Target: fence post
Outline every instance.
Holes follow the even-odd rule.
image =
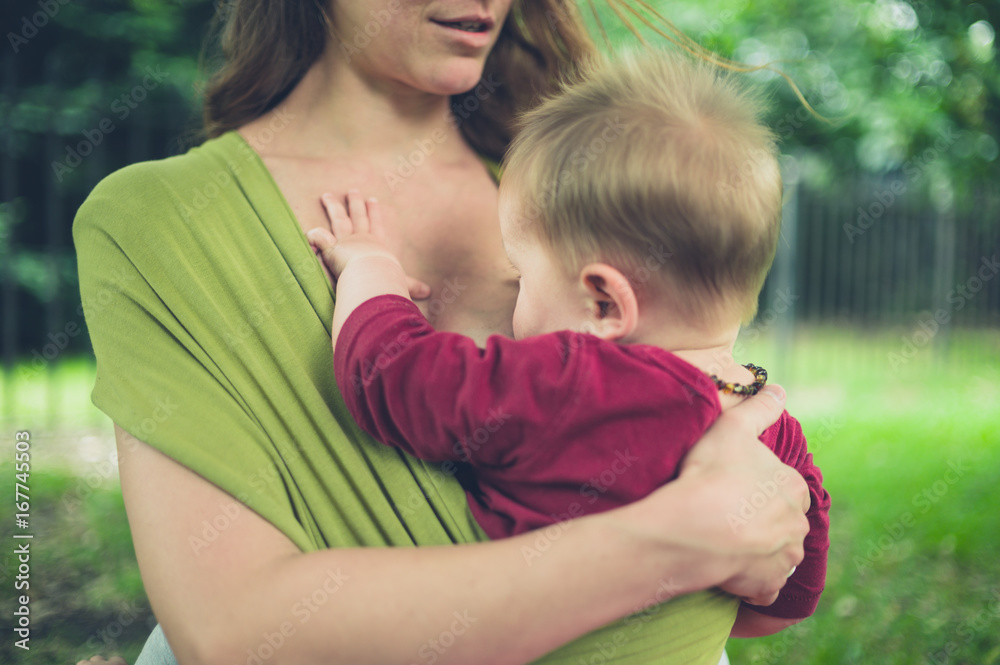
[[[935,222],[934,281],[933,299],[931,305],[931,318],[938,307],[946,307],[948,295],[954,285],[955,275],[956,231],[956,219],[954,197],[950,192],[934,197]],[[955,322],[950,322],[939,326],[932,343],[931,347],[936,358],[931,360],[946,360],[949,351],[950,331]],[[944,186],[950,187],[950,182],[946,182]]]
[[[796,159],[782,160],[782,177],[784,188],[782,208],[781,232],[771,274],[768,305],[774,313],[775,339],[779,348],[787,353],[791,351],[794,336],[795,302],[802,294],[796,292],[796,257],[798,249],[797,245],[799,168]],[[773,370],[781,376],[791,364],[785,355],[778,361],[780,365]]]

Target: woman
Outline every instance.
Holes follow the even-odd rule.
[[[720,654],[736,611],[736,601],[711,586],[765,605],[773,600],[789,570],[801,559],[808,497],[804,482],[753,439],[780,414],[784,394],[776,389],[727,413],[694,449],[679,479],[632,506],[507,540],[453,547],[486,539],[468,514],[461,485],[438,469],[366,439],[346,414],[330,372],[331,290],[303,234],[325,223],[319,193],[356,188],[379,197],[385,210],[388,240],[410,274],[431,287],[420,302],[434,326],[484,339],[490,333],[508,333],[516,289],[499,241],[495,183],[483,158],[498,158],[508,139],[503,125],[518,106],[547,87],[558,70],[588,52],[589,44],[571,6],[559,1],[512,3],[508,0],[339,1],[327,8],[309,0],[278,3],[238,0],[229,6],[224,32],[227,60],[206,93],[206,126],[211,140],[183,156],[129,167],[102,182],[81,209],[74,227],[85,311],[99,366],[93,401],[115,421],[123,492],[145,588],[178,662],[525,663],[561,647],[540,662],[567,663],[597,654],[616,663],[650,662],[653,654],[670,654],[671,662],[707,662]],[[793,477],[746,528],[734,533],[726,519],[743,499],[781,473]],[[577,638],[645,607],[641,614]]]

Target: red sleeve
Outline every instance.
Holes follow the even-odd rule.
[[[482,466],[507,466],[530,452],[518,447],[551,439],[537,432],[552,432],[559,422],[574,381],[573,345],[563,338],[574,333],[560,333],[516,341],[497,335],[490,337],[482,350],[467,336],[435,331],[412,301],[399,296],[382,296],[366,301],[348,317],[339,336],[334,355],[335,377],[348,409],[359,425],[377,440],[429,461],[461,460]]]
[[[825,585],[829,544],[829,518],[830,496],[823,487],[821,471],[813,463],[813,455],[808,452],[800,424],[786,411],[775,425],[770,428],[761,436],[761,440],[773,450],[783,462],[796,469],[806,481],[810,492],[811,504],[807,513],[810,529],[804,541],[804,558],[781,591],[777,600],[772,605],[764,607],[745,605],[760,614],[783,618],[804,618],[813,614]]]

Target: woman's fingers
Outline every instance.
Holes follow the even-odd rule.
[[[709,429],[701,441],[691,450],[681,466],[716,463],[720,459],[734,459],[751,452],[742,448],[747,443],[757,444],[756,438],[780,418],[784,410],[786,393],[780,385],[772,384],[765,387],[760,393],[725,411]],[[798,480],[785,488],[785,496],[795,500],[801,507],[803,513],[807,512],[811,501],[807,486],[798,474],[789,469]],[[784,467],[773,454],[765,454],[756,468],[761,469]]]
[[[371,232],[366,203],[357,189],[350,189],[347,194],[347,210],[355,233],[362,233],[366,234]]]
[[[808,485],[798,472],[785,464],[757,437],[780,418],[784,410],[785,392],[780,387],[772,385],[740,404],[725,411],[688,453],[683,462],[681,476],[697,486],[710,488],[715,505],[701,510],[706,537],[712,544],[708,550],[730,552],[737,572],[718,585],[724,590],[753,604],[764,605],[772,603],[783,586],[791,569],[800,563],[804,554],[803,541],[809,527],[805,514],[810,504]]]
[[[329,193],[324,193],[320,199],[324,208],[330,221],[332,231],[334,236],[339,237],[350,234],[354,232],[352,221],[347,211],[342,203]]]
[[[780,385],[773,384],[765,386],[756,396],[750,398],[726,411],[726,415],[759,436],[769,427],[776,422],[783,412],[786,398],[786,393]]]
[[[796,560],[801,562],[803,554],[792,554],[776,556],[769,560],[763,559],[749,567],[744,572],[720,585],[721,589],[739,597],[750,605],[769,606],[777,600],[780,591],[785,585],[789,576],[789,569],[794,570],[796,564],[788,565],[787,562]]]
[[[747,442],[755,439],[779,419],[784,409],[785,393],[779,385],[768,385],[758,394],[723,412],[684,459],[681,469],[702,464],[712,466],[732,456],[728,453],[736,447],[742,447]]]

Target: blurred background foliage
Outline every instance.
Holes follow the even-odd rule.
[[[184,138],[196,126],[198,55],[214,5],[206,1],[38,0],[3,3],[4,46],[0,60],[0,138],[3,183],[0,210],[0,250],[5,290],[4,358],[9,367],[15,349],[25,354],[80,305],[71,235],[72,215],[95,184],[105,175],[132,162],[163,157],[184,151]],[[71,350],[88,351],[85,335],[70,339]]]
[[[1000,3],[969,3],[950,0],[908,2],[895,0],[802,3],[736,0],[717,3],[670,4],[668,10],[674,21],[707,47],[752,65],[774,62],[794,79],[820,114],[834,121],[830,126],[803,116],[786,84],[777,86],[779,102],[772,124],[782,138],[785,152],[802,157],[804,177],[817,184],[828,184],[837,178],[857,174],[881,175],[902,170],[908,161],[916,160],[942,136],[951,137],[956,130],[965,130],[953,149],[932,165],[934,187],[941,196],[952,198],[979,176],[996,175],[1000,124],[1000,72],[996,64],[995,27],[1000,19]]]

